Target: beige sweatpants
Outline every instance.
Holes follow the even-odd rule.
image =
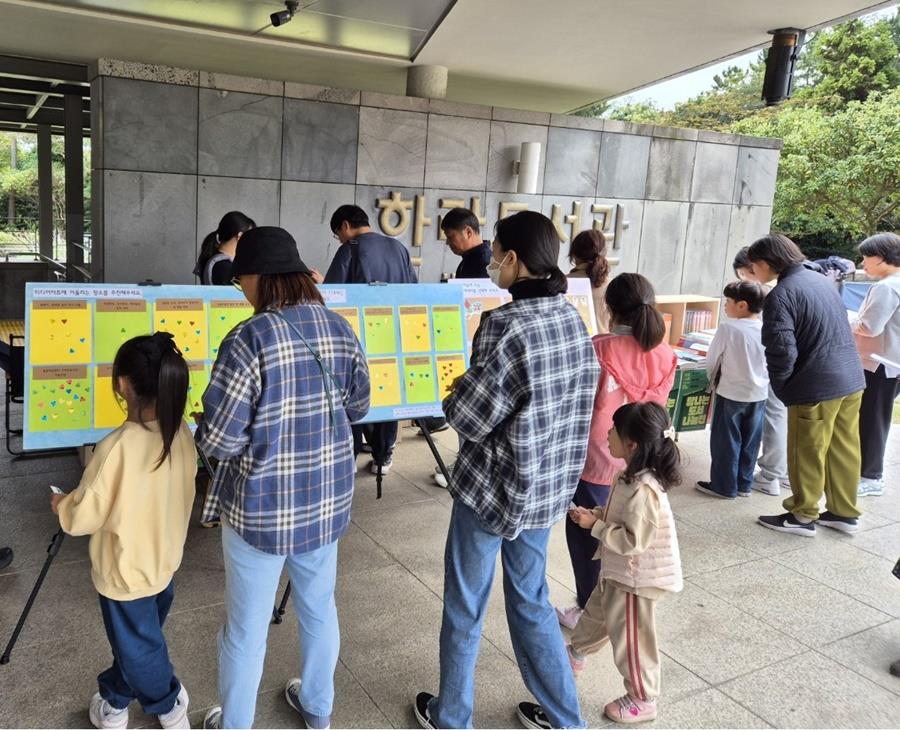
[[[572,648],[581,655],[597,652],[611,642],[614,661],[624,680],[626,691],[634,698],[648,700],[658,697],[660,692],[660,658],[657,641],[655,622],[655,608],[656,600],[635,595],[602,580],[591,595],[571,638]]]

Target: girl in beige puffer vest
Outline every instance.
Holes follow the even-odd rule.
[[[573,671],[579,673],[584,667],[586,655],[600,650],[607,642],[611,643],[615,662],[624,679],[626,694],[606,705],[605,712],[610,719],[623,724],[655,720],[660,686],[660,660],[655,623],[655,604],[666,592],[679,592],[682,588],[682,572],[675,525],[666,490],[680,481],[678,451],[667,412],[656,403],[631,403],[621,407],[613,414],[613,425],[608,434],[611,455],[627,460],[627,466],[614,483],[606,508],[590,510],[578,507],[569,512],[571,519],[599,540],[600,546],[594,559],[602,560],[599,584],[594,590],[572,635],[568,650]]]

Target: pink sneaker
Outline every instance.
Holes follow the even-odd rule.
[[[656,700],[642,701],[627,694],[606,705],[604,709],[606,716],[615,722],[623,724],[631,724],[655,720],[657,716]]]
[[[583,611],[583,610],[574,605],[563,609],[557,608],[555,609],[560,625],[570,630],[574,630],[577,625]]]
[[[570,644],[566,644],[567,653],[573,673],[576,676],[584,670],[586,665],[586,658],[576,658],[573,652],[572,646]]]

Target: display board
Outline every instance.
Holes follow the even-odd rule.
[[[189,364],[190,377],[186,415],[202,409],[201,399],[222,341],[232,328],[253,314],[242,293],[233,287],[28,284],[26,288],[26,362],[24,447],[29,450],[93,444],[124,421],[124,411],[112,391],[112,364],[119,346],[128,339],[155,331],[170,331]],[[371,409],[363,422],[375,422],[442,414],[440,404],[454,379],[469,367],[463,292],[455,286],[399,285],[322,285],[320,289],[328,307],[348,320],[366,352],[372,383]]]
[[[447,283],[461,286],[464,292],[466,319],[466,335],[470,347],[477,330],[483,313],[513,300],[507,290],[499,288],[488,279],[450,279]],[[570,278],[565,296],[580,314],[591,336],[598,334],[592,293],[589,278]]]

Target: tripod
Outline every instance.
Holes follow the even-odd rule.
[[[420,428],[422,433],[437,464],[449,485],[451,478],[448,470],[437,448],[433,438],[427,427],[427,425],[422,419],[417,419],[413,422]],[[286,610],[287,603],[290,597],[292,589],[291,583],[289,581],[286,586],[279,605],[273,608],[272,619],[272,624],[281,624]],[[379,463],[376,476],[377,499],[381,499],[381,486],[382,476],[381,467]]]
[[[17,623],[10,639],[0,659],[0,665],[5,665],[9,663],[12,651],[23,628],[52,562],[60,550],[65,534],[61,528],[53,537],[47,551],[48,555]]]

